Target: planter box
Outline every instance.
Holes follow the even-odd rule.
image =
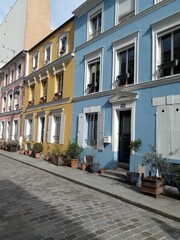
[[[155,196],[156,197],[164,192],[164,180],[161,178],[149,177],[145,177],[143,178],[142,179],[141,190],[142,192],[150,194]]]
[[[12,145],[7,145],[7,151],[12,152],[16,152],[17,150],[17,145],[15,144],[10,144]]]

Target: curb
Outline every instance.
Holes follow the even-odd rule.
[[[151,212],[153,212],[164,217],[171,219],[175,221],[180,222],[180,218],[170,214],[164,212],[160,210],[155,209],[151,207],[146,206],[140,203],[138,203],[136,202],[123,197],[109,192],[95,187],[89,185],[73,179],[53,172],[54,171],[47,170],[37,166],[31,165],[30,163],[22,162],[22,161],[17,159],[10,156],[5,155],[1,153],[0,155],[7,157],[16,161],[24,164],[35,168],[51,174],[53,175],[74,183],[82,186],[96,191],[107,195],[114,198],[122,201],[129,204],[133,205],[142,209],[147,210]]]

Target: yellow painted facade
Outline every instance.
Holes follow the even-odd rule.
[[[63,151],[71,139],[72,129],[72,118],[73,106],[72,101],[74,89],[73,83],[74,81],[74,55],[73,51],[74,47],[74,18],[71,18],[65,23],[32,48],[29,52],[29,73],[25,80],[25,93],[23,107],[23,144],[26,150],[27,149],[33,148],[33,144],[37,142],[42,142],[44,148],[43,153],[51,152],[55,148],[55,144],[58,144],[59,148]]]

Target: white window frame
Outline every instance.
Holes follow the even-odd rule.
[[[34,139],[34,118],[33,116],[31,117],[27,117],[25,120],[24,130],[25,140],[28,141],[33,141]]]
[[[7,69],[4,73],[4,86],[7,86],[8,84],[8,76],[9,78],[8,74],[8,70]]]
[[[77,136],[78,144],[83,147],[95,148],[101,150],[105,149],[104,148],[104,113],[101,109],[101,106],[90,106],[92,107],[87,107],[83,109],[83,113],[79,114],[78,119],[78,132]],[[87,141],[88,135],[88,124],[87,115],[90,114],[94,114],[96,113],[98,114],[97,125],[97,142],[96,146],[92,146],[88,145]]]
[[[3,139],[5,134],[4,129],[5,131],[5,121],[0,121],[0,139]]]
[[[39,67],[39,52],[37,52],[33,54],[32,61],[32,67],[33,71],[37,70]],[[36,61],[37,58],[37,63]]]
[[[12,140],[18,140],[19,136],[19,120],[18,119],[14,119],[13,121],[12,130]],[[17,122],[17,135],[15,139],[15,137],[16,131],[15,126],[15,122]]]
[[[61,110],[54,110],[56,111],[52,111],[51,114],[48,119],[48,131],[47,142],[50,143],[55,143],[64,144],[64,140],[65,124],[65,115],[63,111]],[[56,117],[60,117],[60,127],[59,138],[57,142],[54,138],[55,136],[55,119]]]
[[[13,92],[10,92],[8,95],[8,111],[12,111],[13,109]]]
[[[17,65],[16,70],[16,77],[17,79],[21,77],[22,75],[22,61],[20,61],[22,60],[18,61],[16,67]],[[21,68],[18,67],[21,66]],[[20,69],[21,69],[21,70],[20,71]]]
[[[123,14],[121,18],[120,15],[120,8],[119,10],[120,6],[119,7],[120,3],[121,0],[116,0],[115,13],[115,25],[120,24],[118,23],[124,22],[128,20],[132,17],[137,14],[137,0],[127,0],[125,1],[130,1],[134,3],[134,10],[126,13],[127,14]]]
[[[45,138],[46,128],[46,116],[44,112],[42,113],[38,113],[38,129],[37,142],[42,142],[40,141],[45,142]],[[44,118],[44,129],[43,136],[43,140],[41,140],[41,134],[43,125],[42,124],[42,118]]]
[[[44,65],[45,65],[49,64],[52,60],[52,43],[49,43],[45,46],[44,51]],[[47,55],[47,53],[49,48],[50,50],[50,56],[48,60]]]
[[[17,110],[20,106],[20,86],[19,88],[15,88],[13,94],[14,97],[14,92],[19,92],[18,98],[16,98],[18,99],[14,98],[13,106],[14,104],[14,110]],[[15,106],[18,105],[18,108]]]
[[[6,106],[7,100],[7,96],[5,96],[7,95],[3,96],[2,101],[2,113],[5,112],[6,112]],[[5,110],[4,111],[4,109],[5,109]]]
[[[160,51],[159,40],[158,40],[160,36],[165,35],[169,32],[171,32],[175,30],[180,24],[180,13],[176,14],[174,14],[174,15],[156,23],[151,26],[152,28],[152,80],[157,80],[161,78],[158,78],[159,74],[158,66],[161,64],[161,56]],[[172,78],[180,74],[174,74],[176,75],[170,75],[162,78]]]
[[[64,32],[60,35],[59,40],[59,54],[58,55],[59,57],[64,55],[68,53],[68,33],[66,32]],[[65,39],[66,37],[65,51],[63,48],[62,40]]]
[[[119,74],[119,52],[128,49],[133,46],[134,46],[134,83],[131,85],[139,83],[138,82],[138,67],[139,43],[139,34],[140,33],[136,32],[113,43],[113,63],[112,82],[112,89],[117,87],[117,84],[116,79]]]
[[[103,3],[97,6],[92,10],[88,13],[87,32],[87,40],[93,39],[95,37],[102,33],[104,29],[104,5]],[[93,34],[92,31],[92,26],[91,22],[92,18],[96,17],[101,11],[101,28],[100,32],[97,32],[97,34]]]
[[[10,68],[10,83],[12,83],[15,79],[15,67],[14,66]],[[12,73],[13,71],[13,75]]]
[[[10,121],[7,122],[6,131],[6,139],[11,140],[12,136],[12,122]]]
[[[103,72],[103,68],[102,70],[103,64],[103,50],[101,49],[99,49],[85,56],[85,66],[84,83],[84,95],[90,94],[88,92],[88,84],[90,84],[90,74],[89,65],[94,62],[96,62],[97,59],[99,59],[100,63],[100,69],[99,86],[99,92],[103,91],[102,90],[102,86]],[[98,92],[93,92],[96,93]]]

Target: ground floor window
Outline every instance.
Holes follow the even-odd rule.
[[[88,127],[87,130],[88,130],[87,137],[87,145],[94,146],[98,145],[97,144],[97,129],[98,115],[97,113],[93,113],[91,114],[87,114],[86,118],[87,118]]]

